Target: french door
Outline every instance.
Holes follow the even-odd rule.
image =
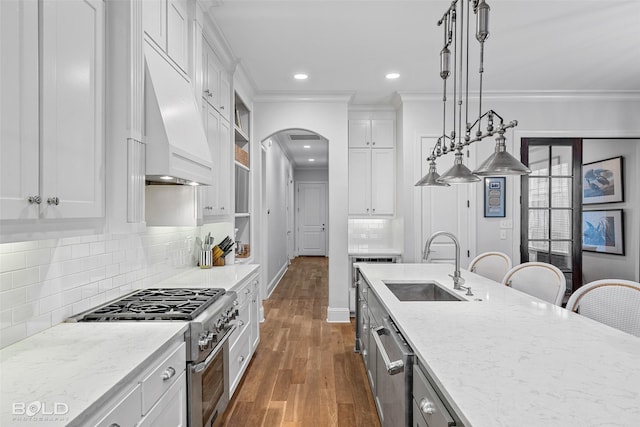
[[[567,291],[570,293],[582,285],[581,223],[582,203],[581,194],[582,140],[573,138],[523,138],[521,146],[521,159],[533,172],[528,176],[523,176],[521,182],[521,262],[534,261],[545,262],[556,266],[564,273],[567,280]]]

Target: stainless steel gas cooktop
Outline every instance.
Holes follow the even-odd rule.
[[[98,307],[82,314],[80,321],[103,321],[136,320],[193,320],[208,307],[225,294],[225,290],[216,288],[161,288],[156,289],[144,289],[136,291],[121,298]]]

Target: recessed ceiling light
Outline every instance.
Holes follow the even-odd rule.
[[[312,148],[311,147],[310,145],[304,145],[303,148],[308,149]]]
[[[311,162],[315,162],[315,159],[313,158],[309,158],[308,161]]]
[[[299,73],[294,75],[294,78],[298,80],[306,80],[308,77],[308,75],[303,73]]]
[[[188,185],[193,186],[199,186],[200,184],[198,182],[192,181],[188,183]]]
[[[400,74],[398,73],[389,73],[385,75],[386,78],[391,80],[394,79],[398,79],[400,76]]]
[[[161,177],[160,178],[160,179],[165,180],[172,180],[175,178],[171,176],[163,176]]]

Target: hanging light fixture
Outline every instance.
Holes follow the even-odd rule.
[[[451,185],[447,184],[449,183],[438,181],[440,177],[436,170],[436,162],[432,159],[429,164],[429,172],[414,185],[417,186],[443,186],[447,187]]]
[[[500,115],[492,110],[482,112],[484,44],[489,35],[489,16],[490,8],[485,0],[453,0],[443,17],[438,21],[438,25],[443,27],[444,43],[440,53],[440,76],[443,81],[443,132],[427,161],[429,161],[429,172],[414,185],[419,186],[432,186],[440,184],[467,183],[480,181],[479,176],[506,175],[522,175],[532,173],[529,169],[506,151],[505,131],[518,125],[515,120],[506,123]],[[469,123],[469,41],[470,13],[472,9],[475,15],[476,27],[475,39],[480,43],[479,62],[478,117],[473,123]],[[495,152],[476,170],[472,172],[463,164],[463,149],[471,144],[492,136],[497,135]],[[453,98],[452,103],[453,129],[446,135],[447,115],[447,80],[453,73]],[[451,152],[455,152],[454,165],[442,175],[433,179],[437,175],[435,163],[436,159]],[[466,125],[462,135],[463,111]],[[480,130],[484,119],[486,123],[486,131]],[[470,136],[474,127],[476,130],[474,136]],[[500,121],[495,127],[494,124],[496,118]]]

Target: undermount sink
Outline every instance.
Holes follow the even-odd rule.
[[[433,281],[421,282],[406,282],[382,281],[392,293],[401,301],[464,301],[466,300],[456,295]]]

